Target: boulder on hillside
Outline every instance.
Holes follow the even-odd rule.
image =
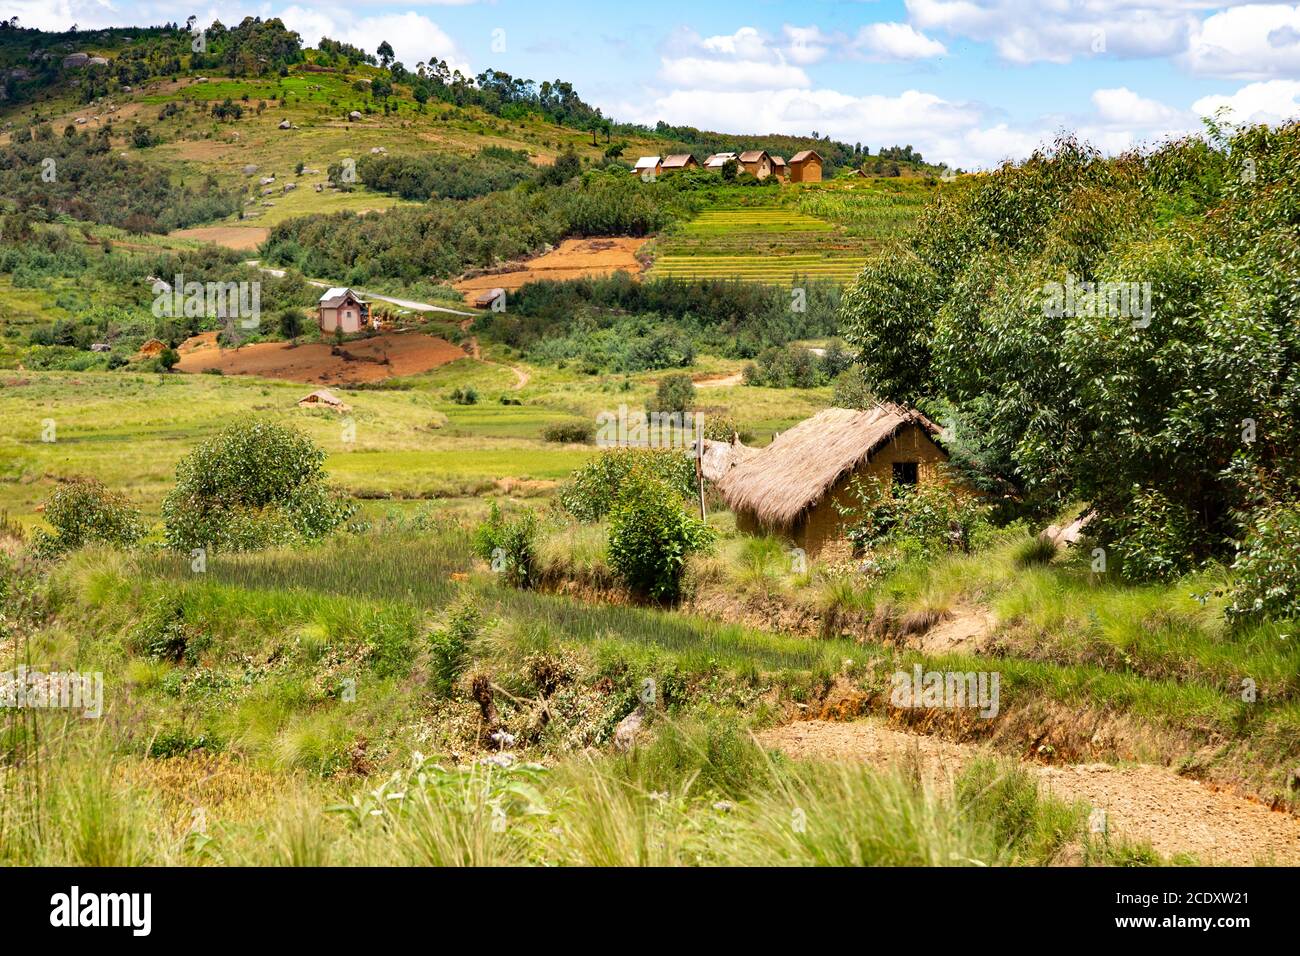
[[[348,117],[350,121],[360,121],[362,118],[362,114],[358,111],[355,110],[350,112]]]

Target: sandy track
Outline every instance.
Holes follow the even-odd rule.
[[[694,380],[695,388],[717,388],[738,386],[743,384],[743,371],[730,374],[704,377]]]
[[[192,239],[211,243],[235,250],[243,251],[254,250],[268,238],[270,230],[265,227],[243,226],[209,226],[175,230],[168,237],[175,238]]]
[[[635,254],[647,240],[643,238],[595,238],[591,239],[565,239],[551,252],[529,260],[518,269],[473,277],[453,283],[456,289],[467,294],[499,288],[510,290],[519,288],[527,282],[549,279],[557,281],[592,276],[608,275],[621,270],[634,275],[641,273],[641,265]]]
[[[1242,865],[1261,864],[1300,865],[1300,820],[1288,813],[1271,811],[1263,805],[1180,776],[1166,768],[1148,765],[1120,766],[1093,764],[1056,767],[1024,764],[1038,778],[1041,792],[1052,794],[1068,802],[1081,801],[1105,811],[1108,831],[1148,843],[1165,857],[1188,852],[1205,864]],[[899,766],[918,767],[930,782],[951,781],[964,765],[976,757],[993,755],[987,748],[894,730],[873,719],[853,722],[800,721],[759,733],[759,743],[797,758],[858,761],[879,767]]]
[[[337,356],[331,346],[320,342],[294,346],[281,342],[249,344],[237,349],[219,349],[215,343],[216,333],[209,332],[189,339],[180,347],[181,360],[176,368],[193,373],[219,367],[224,374],[252,375],[306,383],[342,385],[377,381],[392,377],[416,374],[467,357],[463,350],[445,340],[418,333],[389,333],[346,343]]]

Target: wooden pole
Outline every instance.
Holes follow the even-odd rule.
[[[696,438],[696,472],[701,522],[707,524],[705,509],[702,461],[703,457],[703,431],[700,419],[700,413],[696,412],[695,426]]]

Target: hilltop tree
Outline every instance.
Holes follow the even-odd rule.
[[[395,54],[393,49],[389,42],[385,40],[380,43],[376,51],[380,66],[385,69],[395,60]]]

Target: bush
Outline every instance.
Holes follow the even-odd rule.
[[[282,337],[286,339],[293,339],[302,334],[304,322],[300,309],[288,308],[281,311],[277,320],[278,328]]]
[[[738,423],[730,416],[711,416],[706,417],[702,435],[706,440],[730,442],[737,436],[742,443],[747,443],[753,440],[753,433]]]
[[[199,446],[177,465],[177,486],[165,497],[162,508],[167,545],[180,551],[203,547],[213,551],[242,551],[324,537],[348,520],[357,509],[327,487],[323,467],[325,453],[308,438],[295,430],[264,421],[250,421],[233,425]]]
[[[560,505],[583,522],[599,521],[608,514],[616,498],[633,473],[639,472],[651,475],[665,481],[681,498],[693,494],[695,489],[695,464],[690,455],[678,451],[621,448],[605,451],[579,468],[559,491]]]
[[[609,513],[608,555],[610,566],[628,588],[656,600],[674,600],[678,597],[687,557],[694,552],[708,550],[714,538],[712,529],[683,510],[681,496],[668,482],[641,471],[633,471],[624,484]]]
[[[1249,623],[1260,619],[1291,620],[1300,618],[1300,503],[1292,502],[1271,506],[1257,514],[1233,564],[1234,582],[1226,614],[1233,623]]]
[[[60,486],[45,504],[45,517],[54,529],[54,533],[40,532],[35,539],[37,553],[48,556],[65,553],[92,542],[102,542],[123,546],[133,545],[144,535],[144,528],[139,512],[130,506],[125,496],[109,491],[97,480],[83,477],[74,479]]]
[[[1014,553],[1014,560],[1017,567],[1025,568],[1043,565],[1050,563],[1058,552],[1057,544],[1043,535],[1035,535],[1017,546]]]
[[[695,405],[696,390],[690,375],[686,373],[671,373],[661,378],[658,383],[653,407],[654,411],[670,413],[685,413]]]
[[[478,401],[478,396],[477,391],[472,387],[466,386],[454,389],[449,396],[449,400],[458,405],[475,405]]]
[[[1135,487],[1129,500],[1100,506],[1098,518],[1090,529],[1113,561],[1117,559],[1119,574],[1128,581],[1170,580],[1190,570],[1195,564],[1200,535],[1195,517],[1186,508],[1157,491]]]
[[[466,600],[458,604],[452,611],[446,626],[433,632],[430,639],[433,662],[433,685],[436,692],[444,697],[450,695],[455,683],[468,665],[471,658],[473,645],[482,630],[482,615],[472,601]]]
[[[531,511],[524,511],[518,518],[511,520],[503,516],[498,506],[494,501],[487,519],[476,528],[473,541],[474,552],[481,558],[490,562],[493,571],[499,574],[504,582],[515,588],[528,588],[536,580],[536,515]]]
[[[877,398],[867,383],[860,367],[855,366],[841,372],[833,381],[832,406],[849,409],[869,409],[877,403]]]
[[[874,476],[855,478],[851,485],[852,502],[840,510],[847,520],[846,536],[858,551],[867,551],[888,545],[925,555],[940,549],[969,551],[974,541],[988,529],[987,509],[971,498],[941,484],[887,487]]]
[[[573,419],[568,421],[550,424],[543,429],[543,438],[549,442],[591,444],[595,439],[595,426],[593,422],[583,419]]]

